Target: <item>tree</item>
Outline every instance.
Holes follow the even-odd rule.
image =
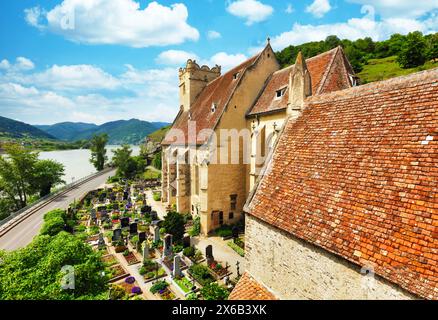
[[[66,182],[62,179],[64,172],[64,167],[61,163],[51,160],[39,160],[35,165],[35,173],[34,180],[35,186],[39,191],[40,198],[50,194],[52,187]]]
[[[91,157],[90,162],[95,166],[96,170],[101,171],[104,169],[105,161],[106,163],[107,159],[106,153],[107,151],[105,147],[109,139],[107,134],[103,134],[99,135],[94,135],[90,141],[90,143]]]
[[[132,170],[133,164],[129,161],[131,157],[132,151],[132,150],[129,145],[123,145],[122,147],[114,151],[114,155],[112,160],[114,165],[117,167],[117,175],[122,177],[123,178],[127,178],[129,172],[127,171]]]
[[[60,232],[54,236],[42,235],[36,237],[27,247],[14,251],[0,253],[0,300],[61,300],[84,299],[106,299],[108,290],[108,277],[103,275],[105,268],[99,253],[93,251],[92,247],[77,237],[65,232]],[[75,290],[61,288],[61,280],[65,275],[64,266],[70,266],[74,267]]]
[[[419,66],[424,65],[427,59],[426,54],[426,42],[421,32],[415,31],[417,32],[412,32],[407,35],[406,40],[398,56],[397,61],[401,66],[401,67],[406,69],[409,68],[413,68]]]
[[[325,44],[327,45],[327,49],[331,50],[332,49],[338,47],[340,44],[341,46],[341,40],[335,35],[329,35],[325,40]]]
[[[166,216],[162,225],[162,226],[166,231],[168,233],[172,235],[173,237],[174,242],[178,242],[182,241],[185,232],[185,228],[184,217],[180,214],[176,212],[169,212]]]
[[[438,33],[434,33],[436,34],[430,35],[428,37],[428,42],[427,59],[429,60],[433,60],[438,59]]]
[[[206,285],[201,289],[201,293],[204,299],[207,300],[225,300],[228,298],[229,294],[228,290],[225,288],[214,282]]]
[[[0,192],[2,196],[8,198],[14,205],[16,210],[20,209],[26,206],[30,195],[35,194],[35,185],[33,181],[35,176],[35,168],[38,161],[38,153],[30,151],[18,145],[13,144],[4,146],[8,157],[0,157]]]
[[[161,170],[162,168],[162,152],[160,151],[154,155],[154,157],[152,161],[152,166],[156,168],[157,169]]]

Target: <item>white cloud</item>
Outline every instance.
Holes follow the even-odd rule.
[[[239,54],[229,54],[225,52],[219,52],[214,55],[207,61],[204,63],[210,66],[218,65],[222,67],[222,71],[225,72],[230,69],[238,65],[247,60],[247,57],[243,54],[237,53]]]
[[[293,13],[295,11],[292,5],[290,4],[288,4],[285,10],[286,13],[289,14]]]
[[[199,60],[199,57],[195,54],[191,52],[188,52],[180,50],[170,50],[160,53],[159,56],[154,61],[158,64],[173,65],[180,66],[186,63],[188,59],[197,60]]]
[[[0,114],[32,124],[53,123],[63,121],[83,121],[100,123],[122,119],[138,118],[150,121],[172,121],[178,110],[178,68],[172,68],[139,70],[130,65],[126,65],[126,71],[118,75],[112,75],[95,66],[84,65],[60,66],[56,65],[39,72],[32,72],[18,69],[13,72],[9,69],[4,74],[0,74]],[[0,64],[7,65],[4,60]]]
[[[311,13],[314,17],[321,18],[327,13],[331,10],[331,6],[329,0],[314,0],[314,2],[306,8],[306,12]]]
[[[347,0],[348,2],[360,4],[365,5],[371,5],[375,9],[376,13],[380,14],[384,18],[417,18],[422,16],[434,10],[438,9],[438,0],[415,0],[417,1],[409,0]]]
[[[21,71],[26,71],[34,69],[35,67],[34,63],[29,59],[24,57],[18,57],[17,56],[15,64],[11,64],[8,60],[4,59],[0,62],[0,69],[4,70],[10,73]]]
[[[29,24],[63,36],[71,41],[89,44],[116,44],[137,47],[164,46],[174,44],[180,44],[188,40],[198,40],[199,36],[198,30],[192,27],[187,23],[188,13],[187,7],[183,4],[174,4],[169,7],[161,5],[155,1],[149,3],[146,8],[142,10],[139,3],[133,0],[65,0],[48,12],[36,7],[25,10],[26,20]]]
[[[372,15],[369,14],[362,18],[354,18],[350,19],[346,22],[342,22],[331,24],[324,24],[316,25],[295,23],[290,31],[284,32],[272,38],[271,43],[275,50],[280,50],[290,45],[298,45],[306,42],[323,40],[330,35],[336,35],[342,39],[346,39],[355,40],[360,38],[369,37],[376,41],[388,39],[392,34],[397,33],[406,34],[412,31],[418,30],[424,33],[438,32],[437,16],[434,16],[427,20],[422,21],[408,18],[390,18],[380,21],[374,20]],[[250,52],[260,51],[260,47],[250,48]]]
[[[240,18],[246,19],[246,24],[249,25],[267,20],[274,12],[274,8],[261,2],[256,0],[238,0],[230,3],[229,4],[226,10],[230,13]]]
[[[221,38],[221,34],[219,32],[212,30],[211,30],[207,32],[207,38],[211,40],[217,39]]]

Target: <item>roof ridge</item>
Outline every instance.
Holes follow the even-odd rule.
[[[321,80],[318,88],[317,88],[315,93],[312,93],[312,95],[318,95],[324,86],[328,78],[329,73],[332,68],[336,57],[339,52],[339,46],[331,50],[327,51],[327,53],[332,53],[333,51],[333,57],[332,57],[328,66],[325,71],[323,76]]]
[[[347,99],[353,95],[362,96],[368,94],[370,90],[378,90],[378,92],[383,92],[393,90],[401,86],[407,87],[408,86],[414,86],[429,78],[433,79],[435,75],[435,81],[438,81],[438,67],[435,68],[421,71],[407,75],[401,76],[379,81],[377,81],[362,85],[341,90],[322,94],[309,96],[305,101],[309,103],[316,102],[329,99],[329,97],[333,99],[340,100]]]

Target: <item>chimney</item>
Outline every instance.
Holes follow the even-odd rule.
[[[180,101],[180,106],[185,112],[189,111],[192,104],[207,84],[221,75],[221,67],[217,65],[211,69],[205,65],[201,67],[197,64],[195,60],[188,59],[187,63],[185,68],[180,68],[179,73]]]
[[[304,102],[307,97],[312,95],[312,91],[311,78],[304,57],[300,51],[297,57],[296,62],[290,74],[289,83],[289,98],[287,111],[289,115],[299,116],[303,110],[304,106]]]

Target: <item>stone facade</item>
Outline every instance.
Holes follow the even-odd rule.
[[[372,269],[367,267],[362,268],[330,253],[323,249],[301,240],[254,217],[247,215],[246,220],[246,243],[245,254],[247,270],[256,280],[268,286],[275,296],[281,299],[415,299],[415,297],[402,289],[377,276],[372,277],[368,272]]]

